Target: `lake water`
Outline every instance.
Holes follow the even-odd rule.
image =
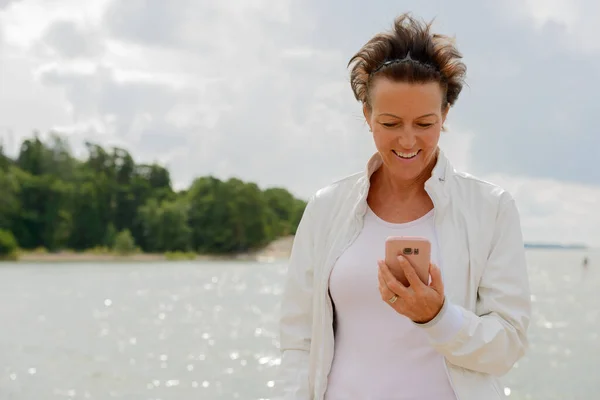
[[[146,264],[0,264],[0,400],[100,399],[154,400],[209,399],[270,399],[275,392],[274,383],[279,357],[277,338],[278,310],[286,263],[178,262]],[[528,251],[534,309],[530,331],[531,345],[529,353],[502,381],[510,399],[561,400],[592,400],[600,397],[600,253],[589,253],[591,264],[587,273],[580,267],[584,251]]]

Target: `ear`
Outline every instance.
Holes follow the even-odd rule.
[[[372,128],[370,125],[370,121],[372,113],[372,111],[370,107],[365,103],[363,103],[363,114],[368,125],[369,125],[369,129],[371,132]]]

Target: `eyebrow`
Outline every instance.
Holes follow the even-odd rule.
[[[393,114],[387,113],[382,113],[378,115],[381,116],[390,116],[395,118],[402,119],[402,118],[397,116]],[[416,118],[417,119],[433,116],[438,116],[434,113],[430,113],[430,114],[423,115]]]

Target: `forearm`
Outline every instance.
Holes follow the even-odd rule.
[[[480,316],[459,306],[447,303],[444,314],[438,319],[422,326],[428,334],[432,346],[443,355],[452,364],[475,371],[500,376],[506,374],[512,367],[525,353],[527,346],[527,340],[525,331],[528,321],[526,314],[522,315],[521,321],[512,324],[496,313]]]
[[[282,400],[311,400],[309,380],[309,352],[304,350],[292,349],[282,350],[282,360],[279,368],[278,381],[279,392]]]

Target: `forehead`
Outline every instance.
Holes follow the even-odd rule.
[[[439,83],[435,82],[421,83],[412,83],[392,81],[386,78],[380,78],[375,81],[370,91],[370,100],[372,108],[375,114],[390,113],[400,116],[412,116],[423,115],[431,113],[441,113],[443,94],[443,90]]]

